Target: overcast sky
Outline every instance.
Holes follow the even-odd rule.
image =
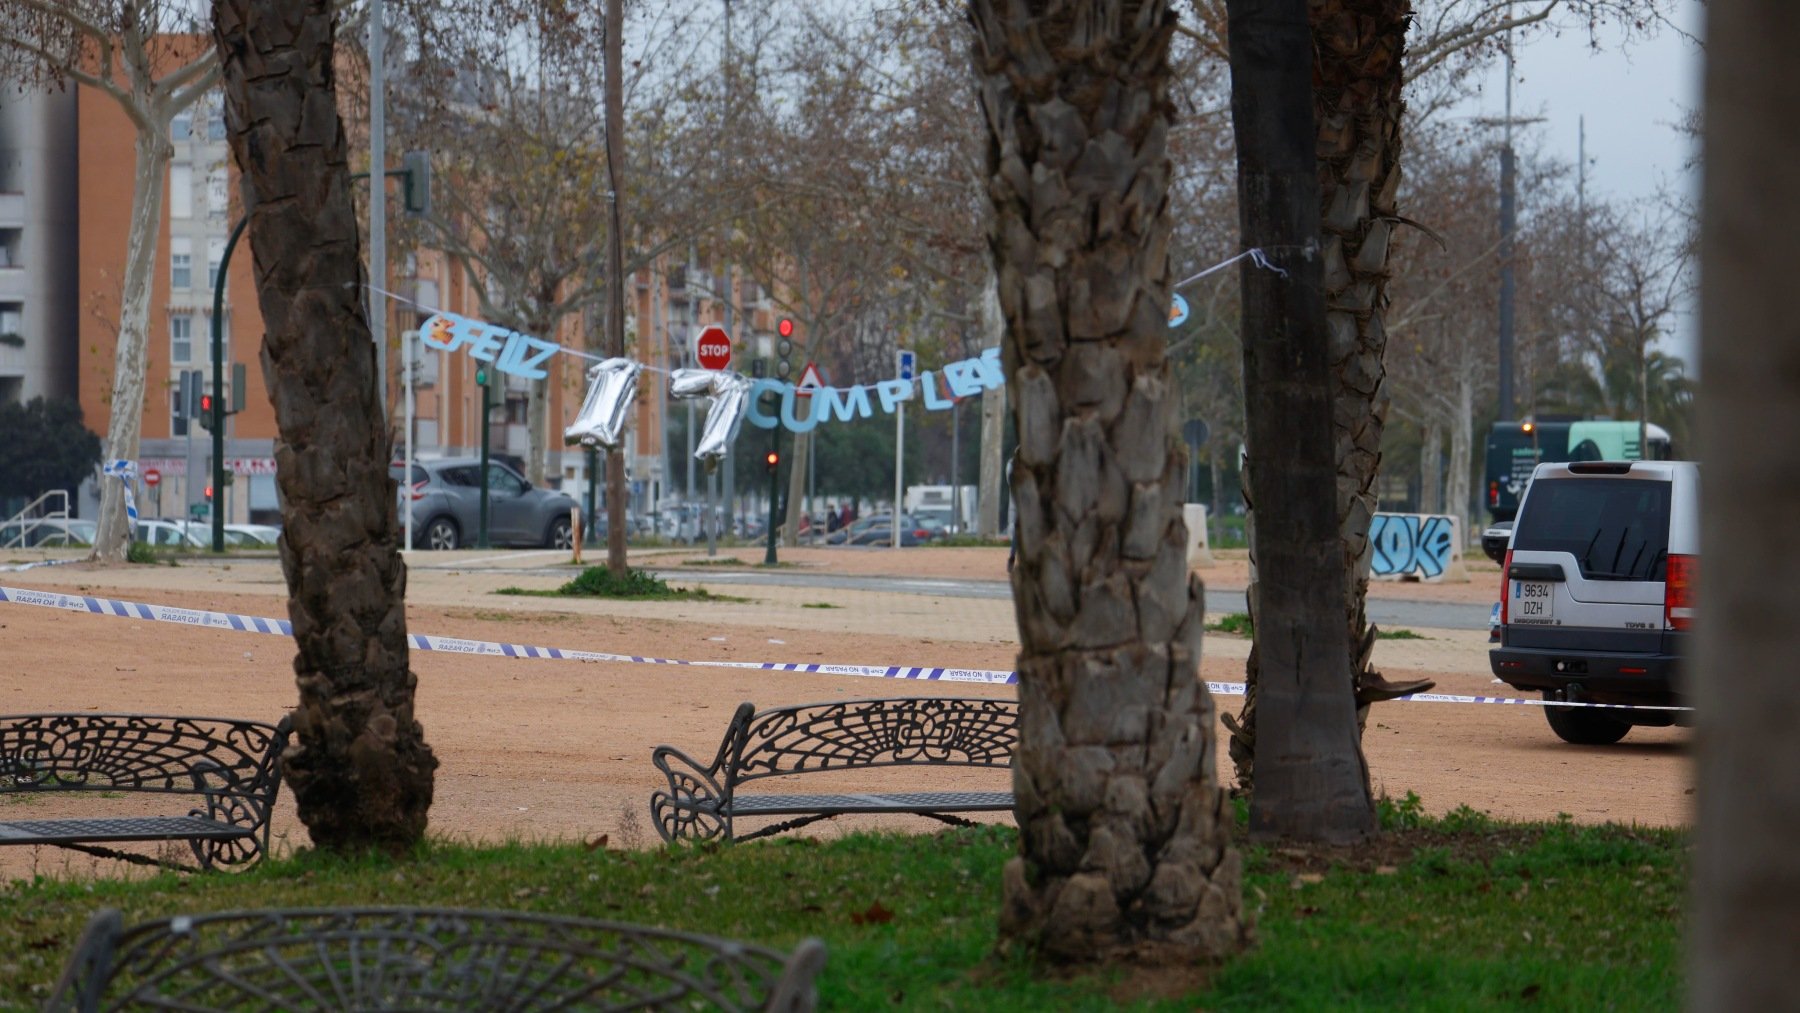
[[[1654,197],[1660,189],[1695,191],[1698,182],[1682,168],[1690,155],[1688,140],[1674,129],[1688,107],[1699,106],[1702,53],[1695,43],[1666,28],[1655,38],[1636,43],[1624,53],[1603,36],[1601,50],[1595,51],[1581,31],[1537,38],[1521,48],[1515,61],[1514,116],[1542,116],[1546,122],[1530,126],[1544,153],[1573,166],[1577,160],[1581,119],[1585,116],[1588,193],[1617,200]],[[1482,93],[1467,115],[1499,118],[1504,112],[1504,64],[1489,74]],[[1680,324],[1671,347],[1696,373],[1695,320],[1691,312]],[[1676,25],[1698,39],[1702,35],[1703,17],[1699,0],[1684,0],[1672,16]]]

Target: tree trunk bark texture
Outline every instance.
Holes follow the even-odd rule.
[[[1792,505],[1800,491],[1800,359],[1800,321],[1791,308],[1800,202],[1789,168],[1800,158],[1800,134],[1777,126],[1800,118],[1800,79],[1792,71],[1793,54],[1800,49],[1800,8],[1785,0],[1715,0],[1707,5],[1703,206],[1701,216],[1701,365],[1697,429],[1703,441],[1704,470],[1697,659],[1689,669],[1699,717],[1697,845],[1690,926],[1690,1007],[1699,1012],[1792,1008],[1800,988],[1800,966],[1792,958],[1793,942],[1800,934],[1800,735],[1800,697],[1793,684],[1794,659],[1800,654],[1800,580],[1800,539],[1793,534]]]
[[[1404,35],[1411,16],[1409,0],[1310,0],[1309,25],[1314,59],[1312,100],[1316,131],[1315,148],[1332,395],[1331,447],[1335,456],[1337,525],[1346,566],[1343,627],[1355,684],[1351,691],[1383,682],[1370,663],[1375,638],[1365,611],[1370,562],[1369,528],[1378,503],[1375,488],[1388,405],[1380,390],[1384,377],[1388,268],[1401,177],[1400,168]],[[1253,790],[1259,652],[1254,653],[1246,671],[1247,693],[1233,731],[1233,757],[1241,790]],[[1358,695],[1359,723],[1366,718],[1367,698]]]
[[[527,419],[528,441],[526,478],[534,487],[541,488],[545,486],[548,473],[549,441],[549,379],[535,379],[530,381],[527,406]],[[543,334],[544,330],[535,330],[528,333]]]
[[[980,404],[980,444],[977,497],[977,534],[985,539],[1001,536],[1001,488],[1005,478],[1003,456],[1004,419],[1007,408],[1006,387],[984,389]],[[991,273],[984,288],[979,314],[982,348],[999,347],[1005,332],[1005,322],[1001,315],[996,280]]]
[[[782,544],[791,547],[799,544],[801,518],[805,511],[805,500],[808,459],[815,433],[809,433],[793,435],[785,456],[788,472],[786,500],[782,506],[783,530]]]
[[[1186,961],[1234,953],[1247,943],[1239,857],[1228,842],[1228,800],[1216,783],[1212,700],[1199,676],[1203,588],[1187,570],[1182,512],[1186,456],[1176,428],[1179,399],[1164,346],[1170,297],[1167,136],[1173,122],[1168,47],[1176,22],[1165,0],[1071,0],[1028,6],[1011,0],[976,0],[970,5],[978,92],[989,132],[988,192],[996,212],[991,241],[1006,332],[1002,348],[1019,442],[1011,479],[1019,553],[1012,577],[1020,628],[1020,742],[1013,773],[1021,851],[1003,870],[1002,937],[1047,959]]]
[[[376,386],[376,359],[361,298],[365,282],[333,75],[333,5],[327,0],[216,0],[214,37],[221,56],[232,152],[254,195],[249,231],[261,310],[266,326],[261,362],[280,429],[275,451],[284,509],[280,549],[297,649],[296,738],[283,758],[284,774],[315,845],[330,849],[406,848],[424,836],[437,763],[413,714],[416,679],[409,667],[404,605],[406,570],[399,552],[390,438]]]
[[[1252,795],[1251,830],[1259,836],[1342,842],[1364,839],[1375,829],[1366,769],[1360,751],[1353,681],[1341,627],[1350,588],[1334,489],[1342,447],[1334,445],[1333,361],[1338,359],[1326,282],[1333,267],[1333,242],[1321,245],[1319,180],[1313,95],[1314,38],[1307,21],[1308,0],[1228,0],[1233,121],[1238,153],[1239,206],[1244,245],[1265,249],[1286,275],[1245,264],[1242,270],[1244,366],[1250,497],[1255,509],[1256,582],[1253,594],[1260,723],[1254,730],[1256,789]]]
[[[134,182],[120,310],[119,333],[115,351],[105,455],[108,460],[136,460],[139,454],[147,372],[148,322],[167,169],[174,152],[166,130],[168,115],[151,117],[165,128],[152,133],[141,129],[136,136]],[[124,482],[109,476],[102,478],[100,504],[92,560],[124,561],[131,539],[125,507]]]

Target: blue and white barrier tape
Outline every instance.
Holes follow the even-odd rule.
[[[735,661],[692,661],[483,641],[409,633],[410,646],[415,650],[497,657],[642,664],[840,675],[862,677],[1004,685],[1017,684],[1017,672],[977,669],[904,666],[881,666]],[[64,610],[225,630],[291,636],[291,624],[286,620],[40,591],[0,586],[0,602],[56,608]],[[1414,702],[1520,705],[1670,711],[1691,711],[1690,707],[1576,703],[1519,698],[1421,693],[1397,698]],[[1235,697],[1246,692],[1243,682],[1207,682],[1210,693]]]

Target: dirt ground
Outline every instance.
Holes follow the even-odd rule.
[[[478,657],[415,651],[419,717],[440,762],[430,824],[435,835],[466,840],[609,838],[613,847],[656,845],[646,802],[659,783],[649,752],[664,742],[710,758],[735,706],[746,699],[761,706],[869,696],[944,694],[1006,697],[1011,687],[933,684],[812,674]],[[408,629],[415,633],[689,660],[742,660],[1011,669],[1016,651],[1010,602],[862,591],[830,591],[831,608],[819,608],[820,590],[732,584],[719,590],[753,599],[737,603],[621,603],[494,596],[498,585],[555,586],[567,569],[538,576],[481,573],[483,567],[530,565],[530,553],[447,560],[416,554],[409,583]],[[1375,787],[1395,797],[1416,791],[1433,812],[1465,804],[1500,816],[1685,825],[1692,817],[1688,730],[1638,729],[1612,748],[1573,747],[1554,738],[1537,707],[1399,702],[1380,706],[1364,740]],[[90,710],[277,718],[293,703],[292,642],[278,636],[207,629],[0,603],[0,709],[13,713]],[[287,616],[280,570],[271,558],[163,567],[58,567],[0,573],[0,585],[273,617]],[[1426,640],[1382,642],[1378,662],[1388,669],[1429,673],[1443,692],[1512,696],[1487,673],[1484,634],[1420,629]],[[1004,551],[975,549],[876,551],[789,550],[783,556],[810,570],[996,579],[1004,576]],[[0,849],[0,876],[90,868],[95,860],[10,848]],[[1208,639],[1201,673],[1209,680],[1240,681],[1247,642],[1216,634]],[[1485,610],[1487,579],[1466,585],[1403,585],[1411,598],[1463,601]],[[936,824],[908,816],[821,823],[818,833],[837,834],[857,826],[927,829]],[[1003,772],[931,772],[932,786],[1006,787]],[[306,836],[285,797],[274,822],[280,848],[304,845]],[[1242,583],[1242,562],[1201,571],[1216,587]],[[870,775],[866,787],[908,783],[903,771]],[[1221,745],[1218,768],[1228,777],[1231,768]],[[1219,697],[1220,708],[1236,708],[1238,698]],[[663,557],[634,561],[671,567]]]

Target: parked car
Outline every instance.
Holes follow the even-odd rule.
[[[1689,646],[1699,548],[1699,469],[1695,463],[1602,461],[1538,465],[1521,505],[1503,565],[1499,647],[1490,652],[1492,671],[1501,680],[1521,690],[1542,692],[1547,700],[1647,706],[1681,705],[1680,671]],[[1606,745],[1618,741],[1635,725],[1670,725],[1685,712],[1546,706],[1550,728],[1565,742]]]
[[[1485,554],[1496,563],[1502,563],[1516,522],[1511,519],[1497,522],[1483,530],[1481,538],[1481,546]]]
[[[147,520],[139,519],[135,531],[135,541],[158,548],[210,549],[210,527],[195,522],[155,519]]]
[[[479,535],[482,472],[479,458],[449,458],[414,462],[410,482],[402,482],[401,497],[412,509],[415,547],[444,550],[476,545]],[[509,465],[490,458],[485,479],[489,494],[488,536],[490,544],[566,548],[572,546],[570,512],[578,506],[573,498],[560,492],[535,488]],[[396,462],[389,472],[398,482],[405,473],[404,465]]]
[[[271,548],[275,547],[281,531],[279,527],[267,525],[249,524],[225,524],[224,529],[227,546],[248,548]]]
[[[90,520],[58,518],[38,518],[9,521],[0,525],[0,548],[20,548],[92,546],[97,528],[96,522]]]
[[[824,542],[828,545],[892,545],[892,519],[890,514],[878,514],[858,519],[848,527],[829,534]],[[911,547],[923,544],[930,540],[931,532],[925,528],[911,515],[901,514],[901,547]]]

